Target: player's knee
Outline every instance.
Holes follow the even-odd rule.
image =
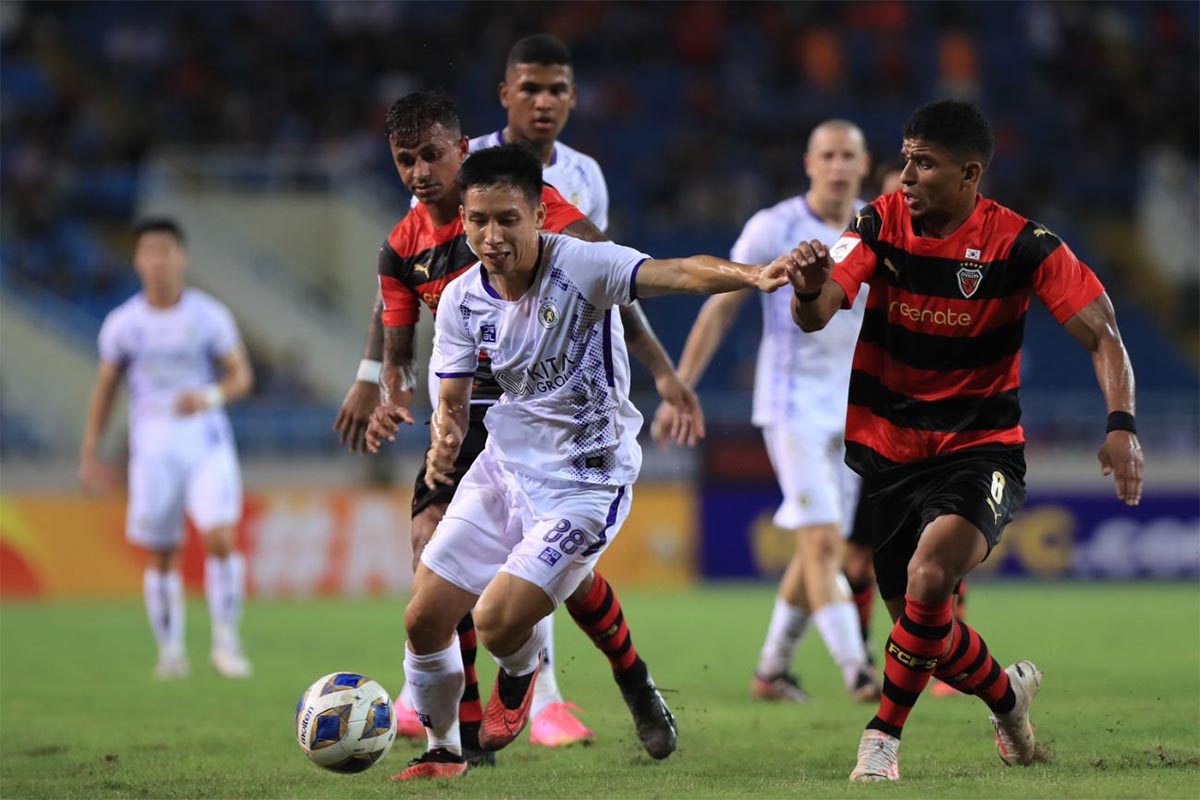
[[[480,600],[473,612],[479,643],[492,653],[506,653],[513,649],[508,646],[520,633],[516,615],[502,604]]]
[[[935,561],[913,559],[908,565],[907,593],[918,600],[933,602],[949,598],[959,577]]]
[[[804,529],[798,534],[800,555],[809,563],[816,564],[828,567],[834,563],[839,552],[836,526],[828,525],[820,525]]]
[[[405,625],[410,648],[416,653],[428,653],[442,649],[447,640],[451,639],[454,632],[455,622],[446,623],[446,617],[437,604],[424,602],[421,597],[415,596],[405,611]]]

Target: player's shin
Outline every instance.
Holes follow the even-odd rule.
[[[406,647],[404,664],[405,676],[415,712],[427,731],[429,750],[443,748],[461,756],[462,750],[459,727],[458,708],[464,686],[464,673],[461,650],[456,636],[446,649],[419,656]]]
[[[569,612],[579,628],[590,637],[597,648],[607,657],[615,675],[619,676],[623,673],[636,669],[644,673],[645,669],[635,647],[618,598],[603,576],[596,572],[589,590],[584,596],[577,598],[573,596],[566,603]]]
[[[868,723],[867,728],[880,731],[898,739],[908,716],[922,691],[929,682],[951,631],[953,613],[951,599],[927,603],[906,595],[904,609],[894,626],[885,649],[885,671],[881,702],[877,715]]]
[[[948,653],[939,662],[934,675],[960,692],[979,696],[995,714],[1006,714],[1015,706],[1015,697],[1007,674],[990,654],[986,644],[976,631],[963,621],[959,620],[955,622]]]

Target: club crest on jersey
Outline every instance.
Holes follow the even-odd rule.
[[[978,288],[983,276],[982,270],[976,267],[970,268],[964,266],[958,270],[957,275],[958,287],[965,298],[969,298],[974,295]]]
[[[495,343],[497,339],[496,325],[491,323],[483,323],[480,328],[481,341],[485,343]]]
[[[561,319],[561,312],[552,299],[545,299],[540,304],[538,310],[538,319],[542,326],[548,330],[553,328],[558,325]]]

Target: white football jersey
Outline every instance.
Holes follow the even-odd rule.
[[[848,386],[852,362],[865,307],[865,289],[850,309],[839,311],[822,331],[807,334],[798,328],[791,317],[792,292],[783,290],[770,294],[762,294],[763,328],[756,369],[752,422],[757,426],[796,425],[828,432],[843,431],[847,410]],[[730,253],[733,261],[748,263],[766,263],[792,250],[799,242],[815,239],[831,246],[841,235],[843,230],[831,227],[815,214],[801,194],[757,213],[748,221]],[[856,202],[856,212],[863,205]]]
[[[209,295],[196,289],[184,289],[178,304],[164,309],[152,307],[142,293],[133,296],[107,315],[101,327],[98,344],[101,360],[123,368],[130,395],[130,441],[151,445],[167,443],[155,442],[162,430],[150,431],[165,423],[195,428],[197,434],[210,443],[232,442],[227,416],[219,407],[182,418],[174,409],[178,398],[183,391],[200,389],[218,380],[215,361],[234,351],[242,343],[233,317],[224,305]]]
[[[447,285],[438,308],[431,368],[440,378],[473,376],[480,351],[488,355],[504,396],[487,412],[488,445],[499,461],[515,470],[561,480],[617,486],[633,484],[640,470],[642,455],[636,439],[643,419],[629,399],[629,361],[614,307],[636,300],[634,281],[639,265],[649,257],[636,250],[608,242],[590,243],[558,234],[541,234],[539,259],[532,286],[519,301],[502,300],[489,283],[482,265],[470,269]]]
[[[582,211],[599,230],[606,231],[608,227],[608,213],[609,201],[607,188],[603,173],[597,161],[559,141],[555,143],[554,153],[550,165],[543,167],[543,180],[556,188],[571,203]],[[502,130],[471,139],[469,147],[471,152],[504,144]]]

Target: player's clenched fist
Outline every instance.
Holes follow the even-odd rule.
[[[832,273],[832,264],[827,246],[816,240],[799,243],[785,259],[787,263],[787,276],[795,292],[801,294],[809,294],[819,291]]]
[[[453,421],[440,425],[435,422],[431,440],[431,445],[427,453],[425,483],[431,489],[436,489],[438,484],[453,485],[454,464],[462,444],[462,435]]]
[[[383,404],[376,407],[371,416],[365,438],[367,448],[370,453],[377,453],[385,440],[390,442],[394,442],[401,421],[412,426],[414,419],[407,408],[391,404]]]

